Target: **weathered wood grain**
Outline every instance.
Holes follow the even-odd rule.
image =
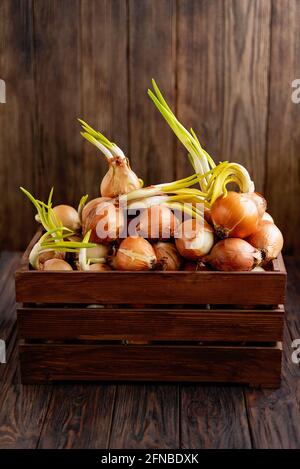
[[[3,268],[0,264],[0,295],[1,299],[0,308],[0,339],[4,340],[6,344],[6,348],[8,348],[16,323],[16,311],[15,296],[14,273],[20,264],[20,253],[11,254],[9,253],[3,253]],[[0,363],[0,371],[2,367]]]
[[[81,0],[81,59],[82,73],[81,77],[82,101],[82,118],[99,130],[110,139],[115,142],[123,149],[124,153],[130,157],[129,150],[128,87],[128,62],[127,58],[128,38],[128,15],[127,2],[123,0]],[[88,142],[84,142],[82,164],[80,170],[82,179],[84,183],[84,192],[89,194],[90,199],[99,195],[99,186],[102,179],[107,170],[107,164],[102,153]],[[74,131],[78,133],[78,127]]]
[[[173,162],[174,139],[172,133],[166,124],[162,123],[162,118],[147,95],[147,90],[151,85],[151,78],[155,78],[171,106],[174,106],[175,98],[176,35],[176,0],[129,0],[129,48],[128,52],[129,68],[129,98],[130,104],[128,117],[130,124],[130,156],[133,168],[147,184],[173,180]]]
[[[271,342],[282,340],[284,308],[269,311],[263,310],[248,311],[244,310],[207,310],[182,308],[178,309],[137,309],[63,308],[35,308],[18,308],[18,326],[20,339],[65,340],[130,340],[217,341],[232,342],[236,341],[257,342]]]
[[[280,389],[272,391],[260,390],[246,390],[245,392],[252,438],[254,447],[268,449],[294,449],[299,448],[300,442],[299,424],[300,412],[300,374],[299,365],[292,363],[291,359],[291,355],[293,351],[291,347],[291,338],[288,330],[286,327],[285,335],[282,371],[282,380]],[[265,366],[270,366],[267,360]]]
[[[180,385],[181,401],[181,411],[180,415],[181,423],[181,447],[188,449],[214,449],[219,448],[243,449],[251,447],[251,440],[248,425],[243,393],[241,389],[226,387],[209,387],[185,385]]]
[[[0,195],[1,199],[0,210],[0,240],[1,250],[8,249],[17,249],[27,244],[34,229],[34,224],[31,207],[24,201],[24,197],[19,190],[19,185],[35,189],[35,169],[37,165],[36,140],[36,127],[34,63],[32,0],[25,1],[19,0],[3,0],[0,4],[0,78],[6,82],[6,104],[0,104]]]
[[[135,170],[148,182],[170,180],[191,170],[185,152],[145,94],[152,75],[156,78],[172,107],[186,127],[193,126],[207,149],[218,160],[236,160],[248,167],[255,181],[257,189],[265,192],[271,212],[285,236],[286,252],[299,252],[297,233],[300,227],[298,211],[299,177],[298,164],[300,107],[291,100],[293,81],[300,75],[299,46],[299,4],[297,0],[276,1],[268,0],[127,0],[50,0],[37,1],[3,0],[0,7],[2,21],[0,27],[0,78],[6,80],[7,102],[0,105],[0,176],[1,198],[0,219],[2,224],[1,243],[7,248],[24,249],[33,230],[33,210],[18,189],[19,185],[26,186],[41,198],[46,196],[51,186],[55,186],[56,200],[77,204],[80,194],[89,193],[91,198],[98,193],[100,180],[105,170],[105,163],[90,144],[82,142],[76,118],[81,115],[121,145],[131,158]],[[286,217],[293,222],[285,224]]]
[[[1,389],[0,404],[0,449],[19,448],[27,449],[36,447],[51,396],[52,386],[24,386],[20,384],[11,384],[6,381],[4,385]]]
[[[284,303],[286,276],[284,272],[210,272],[206,271],[200,272],[126,272],[114,271],[102,273],[73,271],[66,272],[24,271],[19,270],[16,274],[16,288],[17,302],[54,303],[121,304],[127,303],[156,304],[159,300],[160,304],[212,304],[276,305]],[[58,288],[58,284],[64,287]]]
[[[145,449],[153,449],[157,448],[166,449],[174,449],[179,448],[179,420],[178,387],[170,385],[119,385],[117,391],[111,435],[109,445],[110,448]]]
[[[4,366],[4,373],[0,375],[0,449],[19,448],[36,448],[44,420],[51,397],[53,386],[24,386],[20,384],[18,373],[18,349],[15,345],[18,341],[10,340],[7,357],[7,362]]]
[[[115,393],[115,385],[87,385],[59,385],[55,387],[40,437],[38,447],[44,449],[58,448],[59,449],[98,449],[107,447],[109,438]]]
[[[266,184],[265,193],[269,203],[270,211],[274,216],[276,222],[283,231],[286,251],[291,253],[292,249],[299,255],[300,251],[298,239],[298,234],[300,227],[299,204],[299,190],[300,186],[299,167],[300,137],[300,104],[292,103],[292,82],[300,77],[300,3],[296,0],[289,0],[285,2],[273,1],[272,16],[272,41],[270,70],[269,109],[267,144]]]
[[[81,139],[77,119],[81,114],[81,56],[80,33],[80,0],[35,1],[33,6],[34,28],[35,68],[35,90],[37,102],[37,119],[35,123],[37,130],[38,157],[35,165],[30,168],[37,174],[36,193],[42,200],[46,198],[52,186],[55,186],[54,197],[54,203],[69,203],[77,205],[84,190],[82,178],[82,168],[83,156],[81,150]]]
[[[288,257],[287,260],[287,268],[288,272],[287,283],[287,292],[286,305],[288,313],[286,316],[286,323],[292,340],[300,338],[299,308],[300,302],[300,293],[299,289],[300,281],[300,259],[296,259]]]
[[[261,192],[264,186],[266,159],[266,135],[268,104],[268,83],[270,38],[271,4],[269,0],[231,0],[225,2],[224,33],[224,99],[222,145],[222,151],[221,160],[229,160],[238,162],[246,166],[255,182],[256,189]]]
[[[246,391],[246,395],[249,419],[254,446],[260,448],[299,448],[300,444],[299,422],[300,414],[300,375],[299,364],[292,363],[292,354],[295,349],[291,347],[292,342],[295,338],[299,338],[299,306],[300,302],[299,285],[299,264],[298,260],[290,258],[285,258],[288,272],[288,282],[286,308],[286,325],[284,333],[284,339],[282,373],[282,383],[281,388],[273,392],[261,391]]]
[[[180,0],[178,4],[178,20],[177,41],[178,45],[176,70],[177,82],[176,109],[179,120],[188,130],[191,126],[195,131],[201,143],[216,161],[222,160],[222,129],[224,90],[224,28],[225,2],[221,0]],[[188,159],[186,150],[179,143],[176,148],[176,174],[178,178],[191,174],[191,166]]]

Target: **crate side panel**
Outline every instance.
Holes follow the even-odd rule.
[[[132,303],[157,304],[243,304],[247,305],[260,304],[273,305],[284,304],[286,274],[279,272],[267,272],[263,273],[245,272],[195,272],[105,272],[101,273],[85,272],[58,272],[18,271],[16,275],[16,289],[17,301],[22,302],[51,303],[98,303],[109,304]]]
[[[20,308],[18,312],[19,337],[25,339],[64,340],[80,339],[91,340],[119,340],[212,341],[226,341],[268,342],[281,340],[283,327],[283,309],[271,310],[257,310],[253,311],[241,310],[152,309],[100,309],[78,308]]]
[[[212,382],[249,383],[253,385],[276,386],[280,383],[281,357],[281,349],[276,347],[214,347],[180,346],[142,346],[78,345],[20,344],[21,372],[23,383],[36,382],[86,380],[91,381],[95,380],[140,381],[169,381]]]

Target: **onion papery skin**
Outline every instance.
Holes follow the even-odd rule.
[[[109,253],[109,246],[101,244],[99,244],[95,247],[89,248],[86,249],[86,256],[87,260],[95,258],[104,258],[106,259]]]
[[[159,242],[153,245],[156,256],[158,265],[162,270],[171,271],[179,271],[182,263],[182,258],[179,254],[174,244],[165,242]]]
[[[39,268],[47,261],[51,259],[57,259],[64,260],[65,258],[65,254],[66,253],[62,252],[52,250],[50,251],[41,252],[38,256],[38,262]]]
[[[214,236],[212,227],[205,221],[195,220],[197,219],[191,219],[193,220],[188,220],[182,223],[177,230],[175,244],[176,242],[176,247],[182,257],[189,260],[197,260],[203,256],[209,253],[214,243]]]
[[[250,271],[261,262],[261,254],[258,250],[245,240],[238,238],[227,238],[229,239],[222,240],[215,244],[209,255],[205,257],[205,261],[215,269],[223,271]]]
[[[209,225],[213,225],[211,217],[211,210],[209,208],[205,207],[204,208],[204,217],[206,221]]]
[[[89,267],[88,271],[95,271],[99,272],[110,271],[112,270],[107,264],[97,263],[93,264],[90,264]]]
[[[61,204],[63,205],[58,205],[53,208],[54,213],[57,218],[62,224],[65,227],[71,230],[72,231],[79,231],[81,227],[81,224],[78,212],[74,207],[67,205],[65,205]]]
[[[156,255],[154,250],[152,246],[148,241],[143,238],[139,237],[128,237],[122,241],[118,250],[112,262],[113,268],[117,270],[128,271],[144,271],[151,270],[157,261]]]
[[[112,161],[109,161],[109,169],[102,181],[100,187],[100,192],[103,197],[108,197],[113,198],[133,191],[141,188],[141,182],[135,173],[131,169],[128,160],[125,158],[117,158]]]
[[[123,230],[125,222],[123,211],[112,202],[111,199],[105,200],[101,199],[99,202],[88,207],[88,211],[83,210],[82,227],[84,236],[90,229],[91,231],[89,242],[93,242],[106,244],[116,240]]]
[[[33,269],[38,270],[43,270],[43,266],[45,262],[51,259],[59,259],[64,260],[65,258],[65,253],[60,251],[56,251],[52,249],[50,249],[42,250],[41,241],[38,241],[33,247],[29,255],[29,262]]]
[[[49,271],[53,271],[66,270],[71,271],[73,270],[70,264],[69,265],[66,261],[59,259],[53,259],[55,258],[48,260],[43,264],[43,269],[41,270]]]
[[[92,211],[93,212],[94,211],[96,206],[101,203],[110,201],[112,202],[114,201],[110,198],[106,197],[99,197],[89,201],[83,208],[82,211],[82,226],[84,229],[84,226],[89,218]]]
[[[165,239],[169,239],[174,236],[174,232],[178,224],[177,219],[171,210],[167,207],[163,205],[155,205],[143,210],[139,218],[138,233],[141,236],[148,239],[158,240]]]
[[[274,223],[274,220],[272,216],[267,212],[265,212],[262,217],[261,220],[261,222],[263,222],[267,221],[273,223]]]
[[[258,211],[259,217],[262,217],[266,211],[267,207],[267,202],[263,196],[257,192],[251,192],[253,193],[248,193],[248,195],[255,203],[257,207]]]
[[[219,197],[211,208],[211,214],[212,220],[217,236],[222,239],[227,237],[240,238],[245,238],[253,233],[257,229],[260,219],[256,203],[250,198],[248,194],[233,192],[235,191],[229,191],[225,197]]]
[[[281,251],[283,246],[283,237],[281,232],[277,226],[273,223],[265,221],[260,224],[258,228],[247,240],[251,245],[260,250],[261,250],[264,262],[266,263],[273,259],[275,259]]]

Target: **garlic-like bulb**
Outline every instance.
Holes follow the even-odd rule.
[[[135,173],[131,169],[127,158],[120,158],[118,157],[109,162],[109,169],[102,181],[100,187],[100,192],[103,197],[108,197],[113,198],[119,195],[126,194],[133,191],[141,188],[141,182]]]
[[[88,204],[87,205],[82,212],[82,231],[85,236],[90,229],[91,231],[89,241],[99,244],[108,244],[118,238],[124,227],[125,221],[123,210],[114,204],[110,199],[102,198],[98,198]]]
[[[82,130],[81,135],[87,140],[98,148],[104,155],[109,165],[109,169],[102,181],[100,187],[100,192],[103,197],[115,198],[116,196],[127,194],[142,187],[142,182],[132,170],[131,170],[129,162],[122,150],[114,143],[110,141],[102,134],[94,129],[81,119],[78,119],[82,126]]]

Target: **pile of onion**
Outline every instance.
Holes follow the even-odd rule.
[[[108,171],[102,180],[100,186],[100,192],[102,196],[112,198],[140,189],[142,186],[142,182],[132,170],[130,166],[128,158],[124,154],[122,150],[114,143],[109,141],[104,135],[94,129],[81,119],[78,119],[82,127],[81,135],[100,150],[103,154],[109,166]]]
[[[124,271],[148,271],[154,269],[170,271],[194,271],[215,269],[226,271],[247,271],[255,269],[261,270],[262,266],[279,255],[283,245],[283,237],[270,215],[266,212],[267,204],[263,196],[254,191],[254,184],[247,170],[241,164],[226,161],[216,164],[202,147],[193,129],[186,130],[169,108],[158,87],[153,80],[153,91],[148,90],[149,95],[187,151],[193,166],[193,174],[180,180],[143,187],[143,181],[131,170],[128,158],[119,147],[81,120],[82,136],[100,150],[106,159],[109,168],[100,185],[101,196],[86,203],[88,195],[82,196],[78,209],[63,204],[52,207],[53,187],[46,203],[34,198],[27,190],[21,188],[37,210],[36,218],[46,230],[29,254],[29,262],[34,269],[47,270],[70,270],[74,268],[82,271],[105,272],[113,269]],[[228,183],[236,184],[241,192],[227,191]],[[133,210],[140,210],[139,217],[131,219]],[[194,187],[199,183],[200,190]]]

